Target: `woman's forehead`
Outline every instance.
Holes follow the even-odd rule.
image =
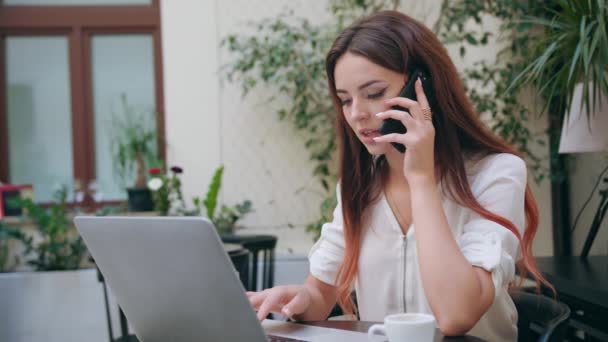
[[[374,63],[365,57],[350,53],[348,52],[338,59],[334,72],[334,76],[336,89],[355,90],[361,85],[373,80],[377,80],[387,82],[392,82],[403,78],[403,75]]]

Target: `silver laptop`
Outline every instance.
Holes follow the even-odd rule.
[[[266,320],[260,324],[246,296],[241,282],[211,222],[201,217],[108,217],[79,216],[74,219],[76,226],[124,312],[132,329],[142,342],[246,341],[257,342],[275,340],[280,337],[306,341],[367,341],[367,334],[334,329],[308,326],[285,322]],[[275,336],[270,338],[266,334]]]

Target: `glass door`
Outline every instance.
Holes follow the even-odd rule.
[[[158,142],[155,146],[161,160],[164,156],[163,149],[162,74],[159,0],[0,0],[0,182],[16,184],[33,184],[36,202],[48,203],[52,201],[53,192],[61,186],[67,186],[70,194],[69,200],[79,202],[87,207],[106,204],[117,204],[127,198],[125,187],[133,186],[135,170],[131,169],[124,177],[117,177],[114,157],[112,149],[118,131],[113,123],[132,117],[151,131],[155,131]]]
[[[129,134],[123,130],[125,124],[134,125],[156,133],[156,112],[154,55],[153,36],[149,34],[91,34],[90,39],[92,82],[92,111],[94,119],[96,185],[98,193],[103,194],[105,200],[121,200],[126,198],[126,187],[132,187],[137,171],[133,168],[122,178],[116,167],[116,156],[111,152],[116,150],[116,136]]]

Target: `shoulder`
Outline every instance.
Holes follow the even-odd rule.
[[[476,158],[470,159],[465,162],[465,167],[469,180],[472,185],[476,184],[481,186],[499,181],[509,181],[525,185],[527,181],[527,168],[524,160],[518,156],[508,153],[500,153],[498,154],[491,154],[481,158]]]

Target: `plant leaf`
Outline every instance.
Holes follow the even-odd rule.
[[[214,221],[214,216],[218,201],[218,197],[221,186],[222,178],[224,168],[225,167],[221,166],[216,169],[213,176],[204,201],[203,203],[207,211],[207,216],[210,220]]]

